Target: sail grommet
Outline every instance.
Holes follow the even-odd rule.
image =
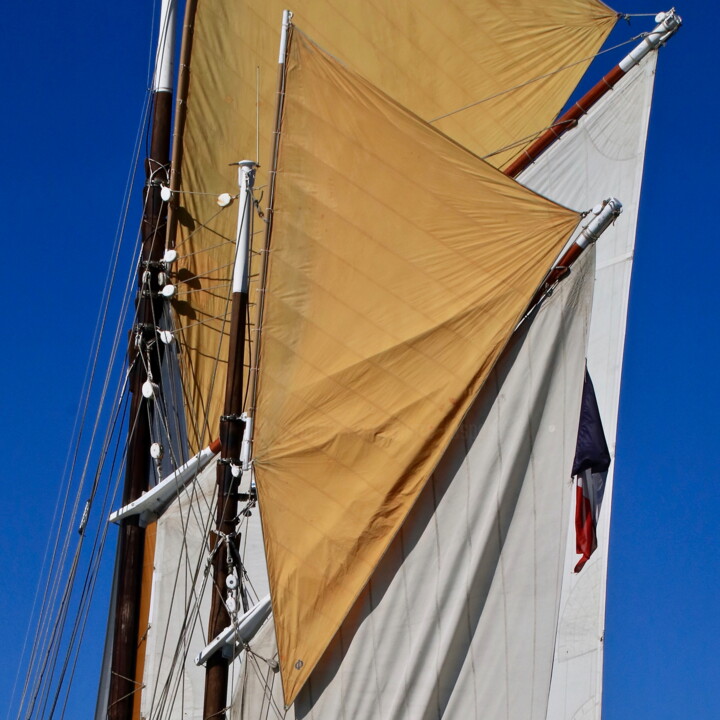
[[[294,665],[294,666],[296,670],[300,670],[304,665],[304,662],[301,660],[297,660]]]

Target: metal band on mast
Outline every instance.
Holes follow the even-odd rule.
[[[138,290],[136,304],[136,324],[132,331],[129,350],[131,405],[123,505],[137,499],[147,488],[151,465],[150,449],[151,439],[150,418],[160,370],[156,321],[162,313],[164,302],[158,276],[165,243],[166,206],[160,195],[160,185],[167,182],[172,104],[172,82],[175,41],[176,0],[163,0],[153,83],[153,115],[149,156],[146,161],[146,178],[142,224],[142,252],[138,272]],[[123,519],[120,524],[118,544],[118,571],[110,681],[107,716],[111,720],[131,720],[139,684],[136,677],[139,613],[145,539],[145,532],[137,516]]]
[[[672,9],[666,13],[660,13],[656,18],[657,26],[614,68],[566,112],[503,171],[507,176],[515,178],[526,169],[546,150],[566,132],[575,126],[580,118],[584,115],[634,67],[650,52],[665,43],[681,26],[683,19]]]
[[[552,269],[531,302],[530,307],[534,306],[552,287],[568,273],[569,269],[589,245],[597,241],[600,236],[617,218],[623,211],[621,202],[617,198],[611,197],[601,203],[592,210],[593,217],[570,247],[566,251]]]

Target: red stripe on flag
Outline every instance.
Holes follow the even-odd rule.
[[[583,481],[581,477],[576,478],[576,509],[575,518],[576,540],[576,553],[581,554],[582,558],[578,561],[573,572],[578,573],[589,559],[591,554],[597,548],[597,541],[595,527],[593,520],[593,508],[590,500],[583,491]]]

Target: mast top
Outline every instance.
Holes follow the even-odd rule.
[[[152,84],[153,93],[162,92],[173,92],[173,86],[176,28],[177,6],[176,0],[162,0],[155,67]]]
[[[644,37],[643,41],[626,56],[619,64],[620,69],[624,72],[626,72],[639,63],[648,53],[664,44],[679,28],[682,23],[682,18],[676,13],[674,7],[668,11],[659,13],[655,18],[657,24],[655,28]]]

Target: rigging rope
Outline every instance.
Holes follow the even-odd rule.
[[[95,439],[104,411],[109,383],[114,374],[114,367],[122,334],[122,321],[118,323],[111,347],[110,360],[98,403],[96,416],[79,479],[73,483],[84,438],[87,419],[106,329],[129,212],[132,192],[138,168],[143,131],[149,112],[149,98],[146,98],[136,139],[132,163],[128,174],[122,211],[120,217],[104,291],[104,301],[99,309],[93,342],[94,350],[88,362],[84,384],[83,399],[78,408],[73,431],[74,440],[70,447],[52,523],[54,527],[65,528],[65,533],[57,533],[51,553],[52,538],[48,542],[42,564],[44,571],[38,575],[42,579],[38,584],[30,622],[16,678],[20,675],[31,626],[35,626],[31,653],[26,666],[25,679],[17,713],[18,719],[26,709],[26,717],[32,717],[33,709],[38,701],[47,702],[51,682],[57,685],[56,698],[62,686],[64,674],[58,679],[53,678],[62,642],[69,643],[67,652],[79,651],[77,630],[64,640],[64,629],[84,536],[80,538],[74,560],[63,582],[59,581],[58,570],[62,574],[71,541],[74,534],[80,499],[83,495],[88,471],[96,446]],[[97,489],[99,478],[106,455],[101,453],[97,461],[97,471],[90,495],[90,505]],[[129,304],[128,289],[133,272],[127,282],[120,316],[125,317]],[[37,599],[42,596],[44,600],[39,616],[34,621]],[[75,484],[77,489],[72,509],[69,508],[70,491]],[[47,647],[47,652],[43,658],[37,653],[41,647]],[[89,571],[97,576],[97,568],[91,565]],[[7,718],[12,710],[11,698]]]
[[[594,55],[579,60],[528,80],[513,87],[505,89],[494,94],[468,104],[426,121],[430,124],[434,123],[511,92],[557,74],[561,72],[594,59],[606,53],[611,52],[630,43],[634,42],[645,35],[644,33],[629,39],[609,48],[600,51]]]

